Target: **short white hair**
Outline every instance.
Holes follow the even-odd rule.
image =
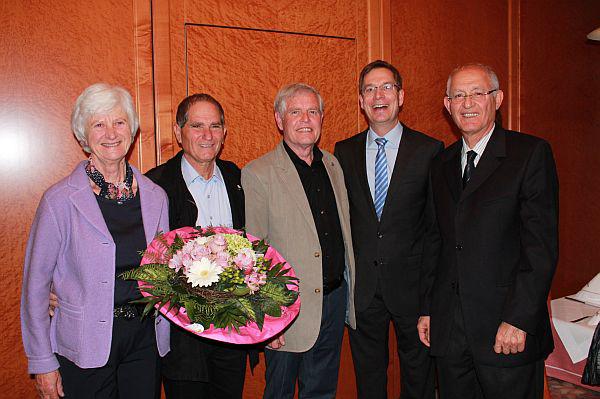
[[[287,100],[291,97],[302,91],[306,92],[310,92],[316,95],[318,100],[320,113],[323,114],[324,108],[324,103],[319,91],[315,88],[307,84],[303,83],[292,83],[294,84],[289,84],[281,88],[277,94],[274,101],[274,109],[276,113],[282,117],[285,114],[287,106]]]
[[[106,83],[97,83],[88,87],[80,94],[75,103],[71,116],[71,126],[74,134],[84,151],[90,152],[87,137],[87,125],[91,117],[96,114],[107,113],[117,108],[121,108],[127,116],[129,126],[131,130],[132,143],[139,128],[139,119],[134,107],[132,98],[128,91],[119,86],[113,86]]]
[[[471,64],[466,64],[458,67],[453,70],[450,74],[448,78],[447,83],[446,95],[450,97],[450,89],[452,81],[452,77],[457,73],[463,70],[471,68],[478,68],[484,71],[487,75],[491,82],[492,86],[492,90],[499,90],[499,81],[497,75],[492,68],[484,64],[478,63],[469,63]]]

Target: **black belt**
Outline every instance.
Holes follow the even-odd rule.
[[[344,275],[340,275],[335,279],[330,281],[325,284],[324,283],[323,289],[324,295],[326,295],[330,293],[336,289],[340,287],[344,279]]]
[[[118,319],[124,319],[128,320],[133,319],[137,317],[141,317],[143,313],[144,305],[123,304],[125,305],[119,305],[114,307],[113,316]]]

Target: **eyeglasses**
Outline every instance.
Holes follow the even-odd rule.
[[[471,94],[460,93],[456,94],[453,96],[445,96],[451,101],[455,101],[456,103],[460,103],[464,102],[468,98],[470,98],[475,101],[481,101],[487,96],[499,90],[500,89],[492,89],[492,90],[485,92],[475,92]]]
[[[400,87],[398,84],[390,83],[386,83],[378,86],[373,85],[367,86],[363,88],[362,93],[365,96],[373,96],[378,89],[380,89],[385,94],[392,93],[395,87],[396,88],[400,91]]]

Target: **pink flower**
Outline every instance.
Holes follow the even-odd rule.
[[[266,283],[266,274],[257,272],[257,268],[254,268],[251,273],[246,275],[244,281],[245,283],[252,293],[254,293],[260,289],[260,287]]]
[[[189,269],[191,266],[194,259],[193,259],[189,253],[184,252],[182,253],[181,254],[181,261],[185,271],[189,270]]]
[[[225,250],[227,246],[227,243],[223,235],[219,234],[215,234],[209,244],[208,244],[211,251],[216,254],[217,253]]]
[[[230,256],[227,251],[220,251],[215,255],[215,259],[214,260],[216,264],[224,268],[228,267],[229,263],[229,260]]]
[[[190,256],[195,260],[200,260],[201,258],[209,256],[211,251],[210,250],[206,245],[195,245],[192,249],[191,247]]]
[[[170,268],[175,269],[176,273],[180,270],[183,265],[182,258],[182,253],[178,252],[169,260],[168,265]]]
[[[255,258],[254,254],[252,250],[247,248],[245,248],[240,250],[233,260],[233,261],[240,270],[244,270],[245,274],[249,274],[252,268],[255,264]]]

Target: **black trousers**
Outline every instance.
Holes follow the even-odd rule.
[[[137,317],[129,320],[116,318],[113,321],[113,331],[109,358],[106,365],[98,368],[83,369],[64,357],[57,355],[60,366],[59,370],[62,380],[66,398],[81,399],[127,399],[131,398],[148,399],[160,399],[160,365],[156,343],[154,324],[154,318],[148,317],[141,319]]]
[[[438,376],[440,399],[543,399],[544,360],[540,360],[523,366],[503,368],[477,364],[474,360],[467,341],[461,307],[458,299],[454,312],[454,317],[448,350],[445,356],[436,357]]]
[[[382,399],[387,398],[387,371],[389,359],[389,325],[392,320],[396,332],[397,346],[401,370],[401,399],[431,399],[435,398],[433,361],[429,354],[427,347],[420,342],[416,326],[419,316],[400,316],[391,314],[384,303],[379,285],[375,295],[368,309],[356,313],[357,325],[357,330],[348,329],[357,383],[358,399]]]
[[[208,381],[178,380],[173,379],[163,376],[163,381],[166,399],[231,399],[242,398],[246,366],[246,352],[239,350],[215,345],[205,349],[204,355],[207,365]]]

